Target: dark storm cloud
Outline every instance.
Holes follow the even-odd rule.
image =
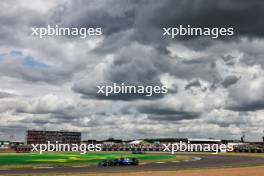
[[[60,123],[58,124],[65,123],[73,123],[76,118],[70,117],[72,118],[65,117],[67,118],[63,118],[61,117],[63,115],[60,115],[60,117],[56,116],[58,115],[49,114],[48,116],[36,116],[32,118],[28,118],[26,119],[20,120],[21,123],[28,124],[34,124],[38,126],[44,125],[47,124],[56,124]]]
[[[227,109],[234,111],[252,111],[263,110],[264,108],[264,102],[263,100],[259,100],[257,101],[249,102],[245,103],[241,102],[239,104],[233,105],[228,106]]]
[[[227,76],[223,81],[222,84],[225,88],[226,87],[230,86],[236,83],[239,79],[240,78],[234,75],[229,75],[231,76]]]
[[[166,0],[154,3],[150,0],[102,1],[88,1],[80,0],[65,4],[59,6],[53,10],[50,20],[62,25],[66,26],[103,27],[103,32],[106,37],[101,46],[96,49],[103,51],[111,52],[125,45],[129,45],[131,41],[138,41],[147,44],[152,44],[158,48],[174,41],[170,39],[162,38],[163,27],[176,27],[180,25],[190,25],[194,27],[207,27],[211,28],[218,27],[233,27],[235,31],[235,37],[245,36],[256,37],[263,37],[264,26],[262,22],[264,3],[258,0],[249,1],[245,0],[233,0],[235,1],[221,0],[214,1],[208,0],[180,0],[176,1],[172,0]],[[203,48],[212,44],[214,40],[199,40],[185,41],[186,45],[196,48]],[[187,36],[181,39],[193,39]],[[75,15],[71,13],[78,11]],[[128,30],[131,32],[126,33]],[[231,39],[230,35],[228,38]]]
[[[136,45],[134,46],[126,47],[116,53],[113,62],[107,65],[107,68],[103,72],[103,80],[97,80],[90,82],[91,78],[85,79],[77,83],[73,87],[74,91],[82,94],[84,98],[91,98],[104,99],[111,100],[109,99],[118,100],[123,100],[146,99],[151,99],[160,98],[164,96],[161,94],[157,94],[153,93],[152,97],[146,97],[145,94],[117,94],[106,97],[97,94],[98,89],[97,86],[113,86],[113,82],[120,85],[123,83],[126,85],[141,86],[147,87],[148,86],[162,86],[159,76],[163,73],[167,71],[170,66],[170,58],[163,55],[159,53],[154,49],[144,48],[140,45]],[[177,91],[175,87],[168,91],[171,93]]]
[[[235,58],[233,56],[229,55],[225,56],[222,57],[222,58],[225,62],[229,62],[233,60]]]
[[[107,79],[117,83],[128,82],[137,85],[143,84],[144,85],[159,85],[161,84],[158,76],[168,68],[169,64],[169,59],[158,53],[153,50],[149,51],[145,50],[139,46],[128,48],[121,51],[114,59],[113,63],[109,67],[105,74]]]
[[[136,27],[139,40],[145,41],[151,39],[147,34],[153,34],[158,35],[161,31],[162,27],[173,27],[181,24],[184,25],[190,25],[194,27],[207,27],[211,28],[218,27],[233,27],[235,31],[235,36],[245,36],[264,37],[263,29],[264,31],[264,26],[262,22],[262,18],[264,15],[263,7],[264,9],[264,2],[257,0],[250,1],[244,0],[233,0],[235,1],[221,0],[214,1],[208,0],[200,0],[196,1],[188,0],[180,0],[178,1],[168,0],[166,1],[162,1],[158,3],[148,3],[144,4],[139,13]]]
[[[82,0],[78,0],[73,2],[64,4],[66,5],[61,5],[56,9],[54,9],[54,13],[50,20],[55,19],[56,22],[66,26],[85,27],[102,27],[104,35],[110,35],[133,27],[134,21],[135,21],[136,11],[139,7],[140,0],[116,0],[104,1],[100,0],[100,1],[95,0],[89,1]],[[78,13],[74,15],[71,15],[71,13],[78,11]]]
[[[234,57],[230,55],[226,56],[223,56],[222,59],[224,60],[227,65],[231,66],[235,65],[235,62],[233,61]]]
[[[102,44],[93,51],[100,54],[102,51],[111,53],[123,47],[131,45],[131,41],[139,41],[145,44],[151,44],[155,45],[156,55],[147,53],[140,56],[137,50],[131,49],[127,49],[121,53],[117,54],[113,62],[104,73],[106,82],[114,82],[118,83],[127,82],[132,84],[155,85],[160,85],[159,75],[167,72],[180,78],[189,79],[200,77],[215,84],[221,81],[217,74],[214,70],[215,64],[212,58],[203,58],[179,62],[176,64],[172,61],[164,58],[170,54],[166,47],[165,43],[166,39],[161,39],[162,31],[162,27],[171,27],[181,24],[185,25],[189,24],[198,27],[234,27],[236,36],[262,36],[260,32],[263,28],[261,16],[263,13],[262,9],[263,3],[256,1],[249,2],[244,0],[240,1],[220,1],[200,0],[195,2],[187,0],[174,1],[168,0],[155,3],[151,3],[151,1],[122,1],[118,4],[112,4],[112,1],[103,2],[100,7],[95,6],[94,1],[89,2],[79,1],[75,3],[69,3],[59,15],[59,20],[61,24],[73,25],[74,24],[90,26],[101,24],[106,32],[106,37]],[[84,83],[80,84],[76,83],[72,89],[76,92],[81,93],[83,98],[110,99],[116,100],[121,99],[125,100],[134,99],[124,95],[118,95],[106,97],[99,96],[95,93],[96,89],[89,87]],[[198,39],[193,41],[186,41],[186,45],[197,48],[206,46],[210,46],[215,42],[211,41]],[[227,77],[223,82],[223,86],[227,86],[236,80]],[[76,9],[80,9],[78,15],[71,17],[69,15],[71,11],[75,11]],[[141,97],[134,96],[136,100]],[[126,7],[129,3],[132,7]],[[147,59],[152,56],[154,59]],[[120,10],[116,10],[122,7],[124,7]],[[257,25],[254,24],[259,21]],[[92,9],[93,5],[95,10]]]
[[[215,59],[211,58],[203,57],[202,58],[198,58],[191,60],[183,60],[181,61],[177,59],[178,61],[178,63],[177,64],[173,64],[173,62],[170,63],[169,69],[169,73],[172,75],[176,76],[176,77],[189,80],[190,79],[201,78],[210,82],[214,82],[219,80],[218,75],[214,67],[212,67],[212,63],[214,63]]]
[[[72,90],[81,94],[83,98],[90,98],[112,100],[124,100],[147,99],[163,98],[163,95],[155,94],[151,97],[146,97],[139,94],[132,95],[126,94],[117,94],[106,97],[102,95],[97,95],[97,85],[111,85],[115,83],[119,84],[124,83],[128,85],[159,86],[162,86],[160,79],[161,74],[167,73],[178,78],[189,80],[194,80],[186,85],[186,89],[196,86],[197,87],[202,86],[198,79],[202,79],[216,84],[221,81],[219,74],[216,72],[215,67],[212,67],[212,63],[216,60],[208,57],[197,58],[193,60],[182,60],[181,58],[168,56],[166,52],[160,53],[155,49],[145,49],[140,46],[132,46],[124,48],[121,51],[117,52],[112,63],[107,65],[107,67],[103,73],[103,80],[99,80],[91,81],[90,78],[78,82],[73,86]],[[172,85],[172,87],[168,89],[168,93],[175,94],[178,92],[178,85]]]
[[[182,120],[195,119],[200,117],[200,113],[198,112],[193,112],[189,111],[172,109],[173,108],[162,107],[161,108],[159,104],[154,104],[150,105],[147,105],[139,107],[137,107],[137,110],[141,113],[147,114],[148,115],[148,119],[159,121],[178,121]]]
[[[185,86],[185,89],[188,89],[192,87],[201,87],[201,84],[199,80],[195,80],[193,81],[192,81]]]
[[[154,114],[150,114],[148,115],[148,119],[158,121],[174,121],[189,120],[199,118],[200,114],[199,113],[187,112],[174,112],[174,114],[161,115],[159,114],[160,115]]]

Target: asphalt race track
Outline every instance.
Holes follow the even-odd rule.
[[[142,164],[138,166],[127,166],[105,167],[99,167],[95,166],[87,167],[74,167],[52,168],[39,168],[27,169],[5,170],[0,170],[0,175],[11,174],[26,174],[49,173],[87,173],[110,172],[118,172],[135,171],[139,171],[172,170],[188,169],[199,168],[208,168],[231,167],[235,167],[244,166],[257,165],[264,164],[264,157],[242,156],[218,155],[207,154],[209,155],[191,155],[195,158],[200,158],[200,160],[185,161],[179,162],[165,162],[146,164]]]

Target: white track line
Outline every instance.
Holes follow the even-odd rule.
[[[167,162],[157,162],[155,163],[162,164]]]
[[[140,163],[140,165],[144,165],[148,163]]]
[[[174,163],[179,163],[181,161],[171,161]]]
[[[71,166],[77,168],[86,167],[90,167],[88,166]]]
[[[47,169],[52,168],[54,167],[35,167],[32,169]]]
[[[193,157],[192,161],[197,161],[202,159],[203,158],[197,157]]]

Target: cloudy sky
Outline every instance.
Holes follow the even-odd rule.
[[[208,0],[165,0],[161,1],[141,0],[67,0],[13,0],[2,0],[0,4],[0,78],[0,139],[9,139],[12,134],[15,140],[24,140],[26,129],[67,130],[83,132],[83,139],[104,139],[110,137],[127,139],[136,138],[159,137],[179,137],[240,139],[241,133],[245,131],[247,140],[261,140],[264,128],[264,2],[255,0],[218,0],[214,1]],[[105,99],[97,96],[95,87],[100,84],[110,84],[114,82],[141,85],[165,85],[171,90],[164,96],[156,96],[149,98],[140,96],[134,97],[117,96]],[[233,27],[236,35],[223,38],[215,39],[208,37],[170,38],[162,37],[162,27],[174,27],[181,24],[199,27]],[[52,37],[41,39],[31,36],[31,27],[43,27],[56,24],[69,27],[102,27],[103,36],[83,39],[76,37]]]

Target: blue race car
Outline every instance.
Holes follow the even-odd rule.
[[[136,158],[117,158],[119,159],[104,160],[98,163],[98,166],[105,166],[103,167],[112,166],[135,166],[139,164],[139,160]]]

